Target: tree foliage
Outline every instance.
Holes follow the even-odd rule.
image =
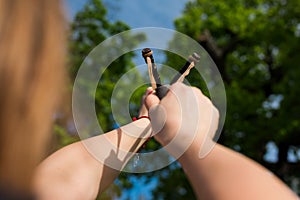
[[[219,142],[256,160],[271,170],[281,178],[297,192],[299,192],[299,185],[294,184],[300,177],[300,158],[299,154],[300,140],[300,110],[298,92],[299,94],[300,58],[298,54],[300,46],[300,2],[294,0],[290,1],[278,0],[258,0],[254,1],[236,0],[223,1],[219,0],[212,1],[208,0],[195,0],[187,3],[182,16],[174,22],[177,30],[190,36],[201,44],[211,56],[217,65],[225,84],[227,95],[227,113],[225,125]],[[155,193],[161,196],[170,193],[164,198],[178,199],[182,198],[181,190],[175,190],[169,184],[170,179],[173,183],[186,182],[185,178],[176,176],[178,169],[173,170],[168,168],[169,177],[163,179]],[[276,144],[279,152],[272,161],[265,157],[268,152],[266,148],[271,143]],[[178,58],[168,55],[168,65],[176,66]],[[200,87],[199,78],[189,76],[189,82]],[[188,186],[185,191],[191,191]]]
[[[86,57],[90,52],[94,48],[109,37],[121,32],[129,29],[128,25],[120,21],[112,22],[106,17],[107,12],[101,0],[91,0],[85,5],[84,9],[76,14],[74,21],[71,26],[71,35],[70,48],[71,52],[70,61],[72,67],[70,69],[72,78],[74,78],[79,68]],[[135,52],[131,52],[121,56],[110,64],[103,74],[99,82],[96,94],[95,96],[96,110],[98,114],[99,122],[104,132],[112,129],[115,123],[112,118],[111,113],[111,98],[112,92],[116,83],[125,72],[134,66],[132,60]],[[135,47],[139,42],[143,40],[144,35],[132,35],[128,34],[122,41],[118,41],[120,44],[110,46],[106,48],[107,50],[103,56],[108,56],[116,50],[116,46],[121,48],[124,43],[128,46]],[[140,103],[138,98],[134,98],[132,103],[137,106]],[[99,63],[96,62],[91,64],[99,68]],[[88,91],[88,80],[85,80],[85,84]],[[136,78],[140,78],[137,73]],[[122,96],[122,93],[117,95]]]

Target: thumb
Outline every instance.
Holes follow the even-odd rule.
[[[145,99],[145,104],[148,110],[152,107],[158,105],[160,102],[159,98],[154,94],[152,93],[148,95]]]
[[[159,99],[155,94],[151,93],[146,97],[145,101],[145,105],[149,112],[149,116],[151,120],[152,132],[152,136],[154,136],[162,130],[164,126],[166,119],[166,113],[164,107],[160,104],[160,100]]]

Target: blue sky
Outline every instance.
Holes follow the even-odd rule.
[[[121,20],[128,24],[131,28],[144,27],[155,27],[174,28],[173,23],[174,19],[180,16],[184,8],[185,3],[189,0],[153,0],[149,1],[133,0],[102,0],[109,9],[109,13],[108,15],[111,20]],[[77,11],[81,9],[88,0],[64,0],[68,14],[68,18],[71,19]]]

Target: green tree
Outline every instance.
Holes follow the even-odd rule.
[[[74,79],[79,68],[89,52],[107,38],[123,31],[129,30],[129,27],[121,21],[111,22],[106,18],[107,12],[101,0],[91,0],[85,5],[84,9],[76,14],[74,21],[71,26],[70,49],[71,54],[70,59],[71,66],[70,69],[71,75]],[[120,57],[110,64],[103,74],[99,82],[96,95],[96,110],[98,113],[99,122],[104,131],[112,130],[114,123],[111,114],[111,105],[110,101],[113,89],[115,84],[126,71],[134,67],[132,60],[135,52],[130,52]],[[134,47],[143,40],[144,36],[142,35],[132,35],[128,34],[122,41],[115,41],[120,43],[116,45],[108,46],[104,56],[108,56],[126,43],[126,46]],[[84,80],[84,84],[88,91],[89,80]],[[139,105],[139,99],[135,98],[132,104]],[[97,61],[92,64],[99,68]],[[137,73],[137,78],[141,78]],[[141,93],[142,89],[137,92]]]
[[[175,21],[176,30],[188,35],[197,41],[204,47],[217,65],[225,84],[227,95],[227,113],[225,125],[219,142],[254,159],[272,171],[299,193],[299,185],[293,184],[294,180],[300,180],[300,158],[299,154],[300,138],[300,104],[298,95],[299,91],[300,63],[299,51],[300,47],[300,2],[295,0],[288,1],[280,0],[257,0],[253,1],[237,0],[224,1],[220,0],[194,0],[187,3],[182,16]],[[190,186],[186,186],[186,178],[177,174],[182,170],[177,167],[167,167],[166,172],[167,176],[162,177],[158,187],[155,192],[156,198],[162,197],[166,199],[184,199],[184,197],[194,198],[192,193],[186,194],[191,191]],[[271,142],[277,146],[279,152],[274,162],[266,159],[267,147]],[[168,66],[176,66],[179,58],[167,54]],[[199,87],[203,87],[200,79],[192,75],[188,78],[189,82]],[[174,190],[174,183],[181,183],[185,185],[184,189]],[[176,45],[179,41],[175,40],[171,45]],[[288,155],[294,159],[288,159]]]

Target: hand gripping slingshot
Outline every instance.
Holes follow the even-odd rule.
[[[144,48],[142,51],[142,55],[148,67],[148,71],[151,84],[152,88],[157,91],[156,92],[156,96],[157,95],[159,99],[161,99],[167,94],[168,90],[169,90],[167,85],[163,85],[162,86],[160,77],[158,73],[157,68],[154,61],[153,52],[150,48]],[[185,78],[190,72],[191,69],[199,62],[200,58],[200,56],[196,53],[194,53],[188,57],[188,59],[185,64],[174,77],[171,82],[171,85],[177,82],[183,82]]]

